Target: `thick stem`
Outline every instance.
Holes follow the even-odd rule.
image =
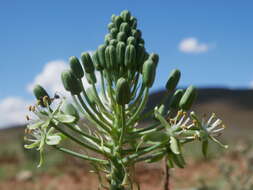
[[[168,167],[167,160],[167,156],[164,160],[164,190],[171,190],[170,185],[170,168]]]

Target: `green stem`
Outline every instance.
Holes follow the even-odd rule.
[[[109,118],[110,118],[111,121],[113,118],[113,117],[104,106],[102,103],[100,98],[97,92],[96,88],[94,84],[92,84],[92,87],[97,100],[98,105],[101,109],[104,114]]]
[[[104,100],[107,100],[108,102],[108,100],[105,90],[105,83],[104,78],[103,71],[100,71],[101,84],[103,97],[106,99]]]
[[[101,121],[95,117],[93,113],[91,113],[91,112],[86,105],[82,98],[80,94],[77,95],[77,96],[82,106],[86,111],[92,120],[93,120],[101,127],[107,132],[110,133],[110,127],[109,127]]]
[[[68,149],[57,146],[54,145],[53,147],[58,150],[60,151],[76,157],[86,160],[99,163],[100,164],[107,164],[109,163],[105,160],[100,159],[88,156],[75,152],[72,151]]]
[[[60,132],[73,141],[81,145],[82,146],[83,146],[91,150],[93,150],[93,151],[104,155],[104,152],[96,148],[85,143],[81,141],[77,138],[71,135],[65,131],[60,127],[54,124],[52,124],[53,127]]]
[[[126,129],[124,128],[126,127],[125,124],[125,105],[121,106],[120,105],[120,109],[121,121],[121,132],[119,142],[119,146],[121,147],[123,140],[123,139],[125,132]]]
[[[94,106],[91,102],[87,94],[83,85],[81,81],[80,82],[82,87],[82,91],[85,98],[90,107],[94,113],[98,116],[99,116],[99,117],[105,124],[110,126],[110,124],[104,117]],[[86,106],[83,108],[89,113],[91,112],[89,108]],[[79,99],[79,94],[78,97]]]
[[[130,119],[128,123],[127,122],[127,126],[131,126],[138,118],[141,112],[142,112],[146,105],[148,98],[149,88],[145,88],[144,92],[144,96],[142,100],[140,105],[134,114]]]

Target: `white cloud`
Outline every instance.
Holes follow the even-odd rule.
[[[251,81],[250,84],[250,88],[253,89],[253,81]]]
[[[41,72],[37,74],[33,81],[27,85],[27,90],[32,94],[33,89],[36,84],[39,84],[45,88],[52,97],[56,91],[67,97],[70,93],[65,90],[62,84],[61,79],[61,72],[69,68],[68,64],[65,61],[59,60],[47,62]],[[18,97],[7,97],[7,98],[0,100],[0,128],[7,127],[11,126],[25,123],[25,117],[28,113],[28,106],[33,104],[35,101],[35,99],[28,101]],[[91,87],[84,76],[83,82],[85,88]],[[99,72],[95,72],[97,79],[97,83],[98,89],[100,81]]]
[[[0,101],[0,114],[1,112],[0,121],[0,128],[3,128],[15,125],[24,124],[25,122],[25,115],[29,114],[28,113],[28,106],[32,104],[30,103],[32,102],[24,100],[18,97],[9,97]]]
[[[33,89],[36,84],[39,84],[45,88],[51,95],[56,92],[58,91],[63,92],[64,90],[63,86],[61,82],[61,72],[67,69],[68,67],[67,63],[65,61],[57,60],[56,61],[52,61],[47,63],[44,67],[42,71],[42,72],[37,75],[32,83],[28,84],[27,88],[29,92],[32,92]]]
[[[181,41],[179,45],[179,50],[185,53],[203,53],[208,51],[209,49],[210,51],[211,46],[208,44],[204,43],[200,43],[197,38],[191,37],[190,38],[186,38]]]

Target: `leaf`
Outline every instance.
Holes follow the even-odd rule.
[[[174,168],[174,165],[172,157],[170,155],[172,154],[168,154],[168,157],[167,164],[169,168]]]
[[[144,142],[148,142],[157,143],[167,141],[169,140],[169,136],[165,133],[160,131],[155,131],[157,132],[154,132],[147,134],[143,136],[143,140]]]
[[[40,142],[38,141],[37,141],[33,143],[28,145],[24,145],[24,148],[28,149],[32,149],[38,146]]]
[[[29,130],[33,130],[38,128],[45,122],[41,121],[38,121],[38,122],[31,124],[27,125],[27,127]]]
[[[182,154],[178,154],[178,155],[171,153],[173,154],[170,154],[175,164],[180,168],[184,168],[186,163],[185,162],[183,157]]]
[[[57,135],[53,135],[51,136],[47,136],[46,140],[46,144],[51,145],[55,145],[59,144],[62,138],[60,137],[62,136]]]
[[[204,140],[202,143],[202,152],[205,158],[206,157],[207,157],[208,144],[208,140]]]
[[[171,136],[170,139],[170,147],[173,153],[176,154],[180,154],[180,146],[177,139],[175,137]]]
[[[75,117],[70,115],[60,114],[58,114],[54,116],[54,118],[62,123],[73,123],[75,121]]]

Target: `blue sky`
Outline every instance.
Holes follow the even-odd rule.
[[[182,72],[182,79],[180,84],[184,86],[194,84],[199,87],[206,86],[219,86],[233,88],[249,88],[253,80],[253,10],[253,1],[248,0],[240,1],[217,0],[207,1],[200,0],[162,1],[114,1],[110,0],[104,1],[91,1],[77,0],[73,1],[61,0],[26,1],[10,0],[0,0],[0,59],[0,109],[4,107],[3,102],[10,97],[14,97],[22,101],[32,101],[32,95],[29,91],[28,86],[39,80],[38,76],[42,73],[47,71],[45,67],[50,63],[67,61],[68,57],[73,55],[78,56],[84,51],[92,51],[103,42],[104,36],[107,32],[107,25],[112,14],[119,14],[122,10],[129,9],[138,20],[138,27],[143,31],[143,35],[146,42],[146,47],[149,52],[157,52],[160,56],[160,61],[158,69],[158,77],[155,84],[154,89],[162,88],[172,68],[179,68]]]

